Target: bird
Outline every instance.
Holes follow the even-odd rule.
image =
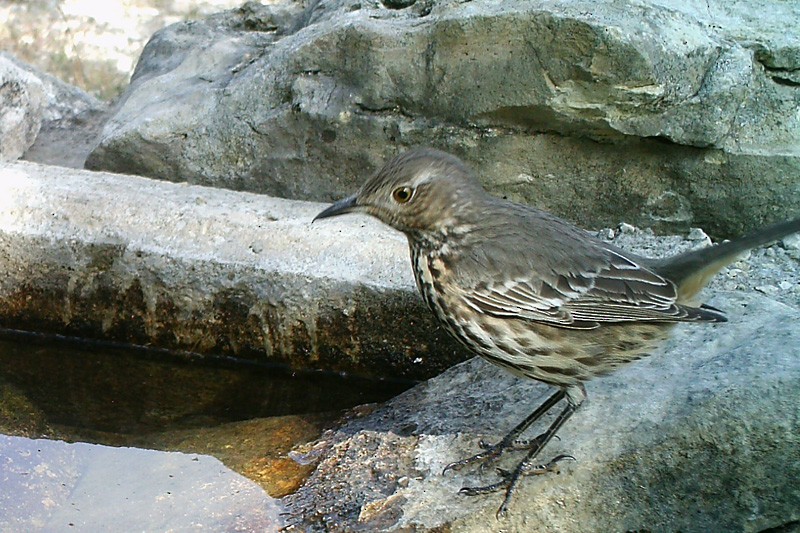
[[[551,385],[556,391],[493,446],[481,442],[481,452],[446,466],[444,472],[496,460],[507,450],[527,451],[513,470],[498,470],[501,480],[485,486],[461,488],[463,495],[481,495],[506,490],[497,517],[505,515],[522,476],[552,471],[560,461],[573,458],[565,453],[541,464],[539,454],[586,399],[584,383],[652,353],[677,323],[725,323],[725,313],[700,301],[699,292],[715,274],[746,251],[800,231],[800,218],[769,226],[747,236],[663,259],[646,258],[623,250],[546,211],[489,195],[473,171],[456,156],[428,147],[416,147],[395,156],[366,181],[356,193],[338,201],[316,215],[314,221],[357,211],[370,215],[407,236],[415,282],[421,296],[442,327],[469,351],[517,375]],[[529,441],[519,440],[523,432],[562,402],[563,406],[547,429]]]

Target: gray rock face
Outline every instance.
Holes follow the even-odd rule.
[[[23,158],[30,161],[67,166],[75,168],[82,168],[87,155],[94,146],[99,128],[106,116],[108,107],[105,103],[83,91],[18,60],[9,54],[0,53],[0,62],[8,61],[25,73],[26,79],[34,79],[32,96],[40,100],[38,111],[32,112],[30,118],[37,121],[37,129],[23,151]]]
[[[249,2],[242,9],[171,27],[157,33],[145,49],[125,98],[86,164],[90,167],[306,199],[328,200],[351,192],[390,155],[410,145],[428,144],[452,151],[472,164],[492,191],[543,206],[587,226],[612,225],[623,219],[669,229],[684,229],[691,223],[725,235],[798,211],[800,203],[795,177],[800,169],[800,93],[798,86],[800,38],[794,30],[800,8],[793,2],[707,2],[700,7],[677,1],[619,2],[450,2],[385,3],[324,0],[305,6],[289,2],[268,7]]]
[[[45,97],[43,85],[39,79],[19,67],[7,57],[0,55],[0,161],[9,161],[18,159],[34,142],[41,126],[43,110],[45,105]]]
[[[8,54],[0,53],[0,58],[11,62],[19,68],[38,79],[42,84],[45,99],[41,117],[43,121],[54,126],[59,125],[67,127],[81,121],[87,114],[105,109],[106,105],[101,101],[75,86],[70,85],[19,60]]]
[[[207,354],[225,355],[374,377],[421,379],[434,375],[467,356],[438,326],[416,292],[410,269],[405,238],[365,216],[311,225],[311,220],[324,206],[250,194],[18,162],[0,166],[0,272],[0,322],[5,327],[113,340]]]
[[[463,349],[439,327],[417,293],[412,277],[405,238],[369,217],[355,215],[310,223],[324,205],[196,186],[19,162],[0,166],[0,273],[0,323],[5,327],[105,339],[208,354],[227,355],[288,364],[293,367],[342,371],[365,376],[418,379],[429,378],[468,356]],[[716,281],[716,288],[758,290],[792,305],[800,305],[800,285],[796,263],[798,250],[775,248],[753,252],[753,264],[739,262]],[[629,227],[615,235],[614,243],[652,257],[706,242],[654,237]]]
[[[490,483],[498,479],[493,468],[441,473],[446,464],[478,452],[478,440],[497,441],[550,393],[546,386],[517,379],[490,364],[474,358],[401,395],[378,410],[326,435],[312,450],[323,457],[316,471],[300,492],[285,498],[289,523],[304,531],[563,531],[586,532],[617,531],[783,531],[800,521],[800,416],[797,408],[800,385],[800,332],[796,326],[800,313],[795,309],[753,294],[719,293],[709,303],[729,312],[730,322],[716,326],[682,326],[659,353],[587,385],[588,400],[544,451],[543,462],[560,453],[572,454],[577,460],[561,462],[559,472],[524,479],[504,520],[494,518],[503,495],[468,497],[457,494],[460,487]],[[543,430],[549,419],[531,431]]]

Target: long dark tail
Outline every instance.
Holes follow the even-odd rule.
[[[655,271],[666,278],[671,280],[677,285],[679,294],[678,302],[687,302],[703,288],[712,277],[724,267],[734,261],[744,252],[758,246],[775,241],[787,235],[800,232],[800,218],[766,227],[751,234],[723,243],[682,254],[661,260],[654,260],[650,265]]]

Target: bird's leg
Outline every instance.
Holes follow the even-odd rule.
[[[506,493],[503,501],[497,512],[498,519],[505,515],[511,499],[520,479],[523,475],[540,474],[551,471],[559,461],[572,457],[568,455],[560,455],[545,464],[532,464],[535,458],[563,425],[576,410],[578,406],[570,401],[564,409],[545,432],[534,440],[534,445],[529,451],[526,456],[516,467],[513,471],[498,470],[503,478],[494,484],[481,487],[463,487],[460,492],[469,496],[491,493],[506,488]]]
[[[484,451],[472,456],[449,464],[444,468],[443,473],[449,470],[457,470],[465,466],[476,462],[487,461],[497,458],[507,449],[532,449],[541,450],[553,435],[549,436],[544,442],[540,442],[547,434],[540,435],[523,447],[518,446],[517,441],[521,434],[567,395],[564,390],[558,390],[505,436],[502,440],[493,445],[488,445],[482,440],[480,444]]]

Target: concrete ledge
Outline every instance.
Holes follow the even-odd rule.
[[[0,165],[0,272],[0,326],[104,339],[290,364],[294,367],[333,370],[365,375],[420,379],[434,375],[466,355],[435,323],[414,290],[405,239],[367,217],[354,216],[312,224],[311,220],[324,204],[283,200],[259,195],[125,176],[18,162]]]

